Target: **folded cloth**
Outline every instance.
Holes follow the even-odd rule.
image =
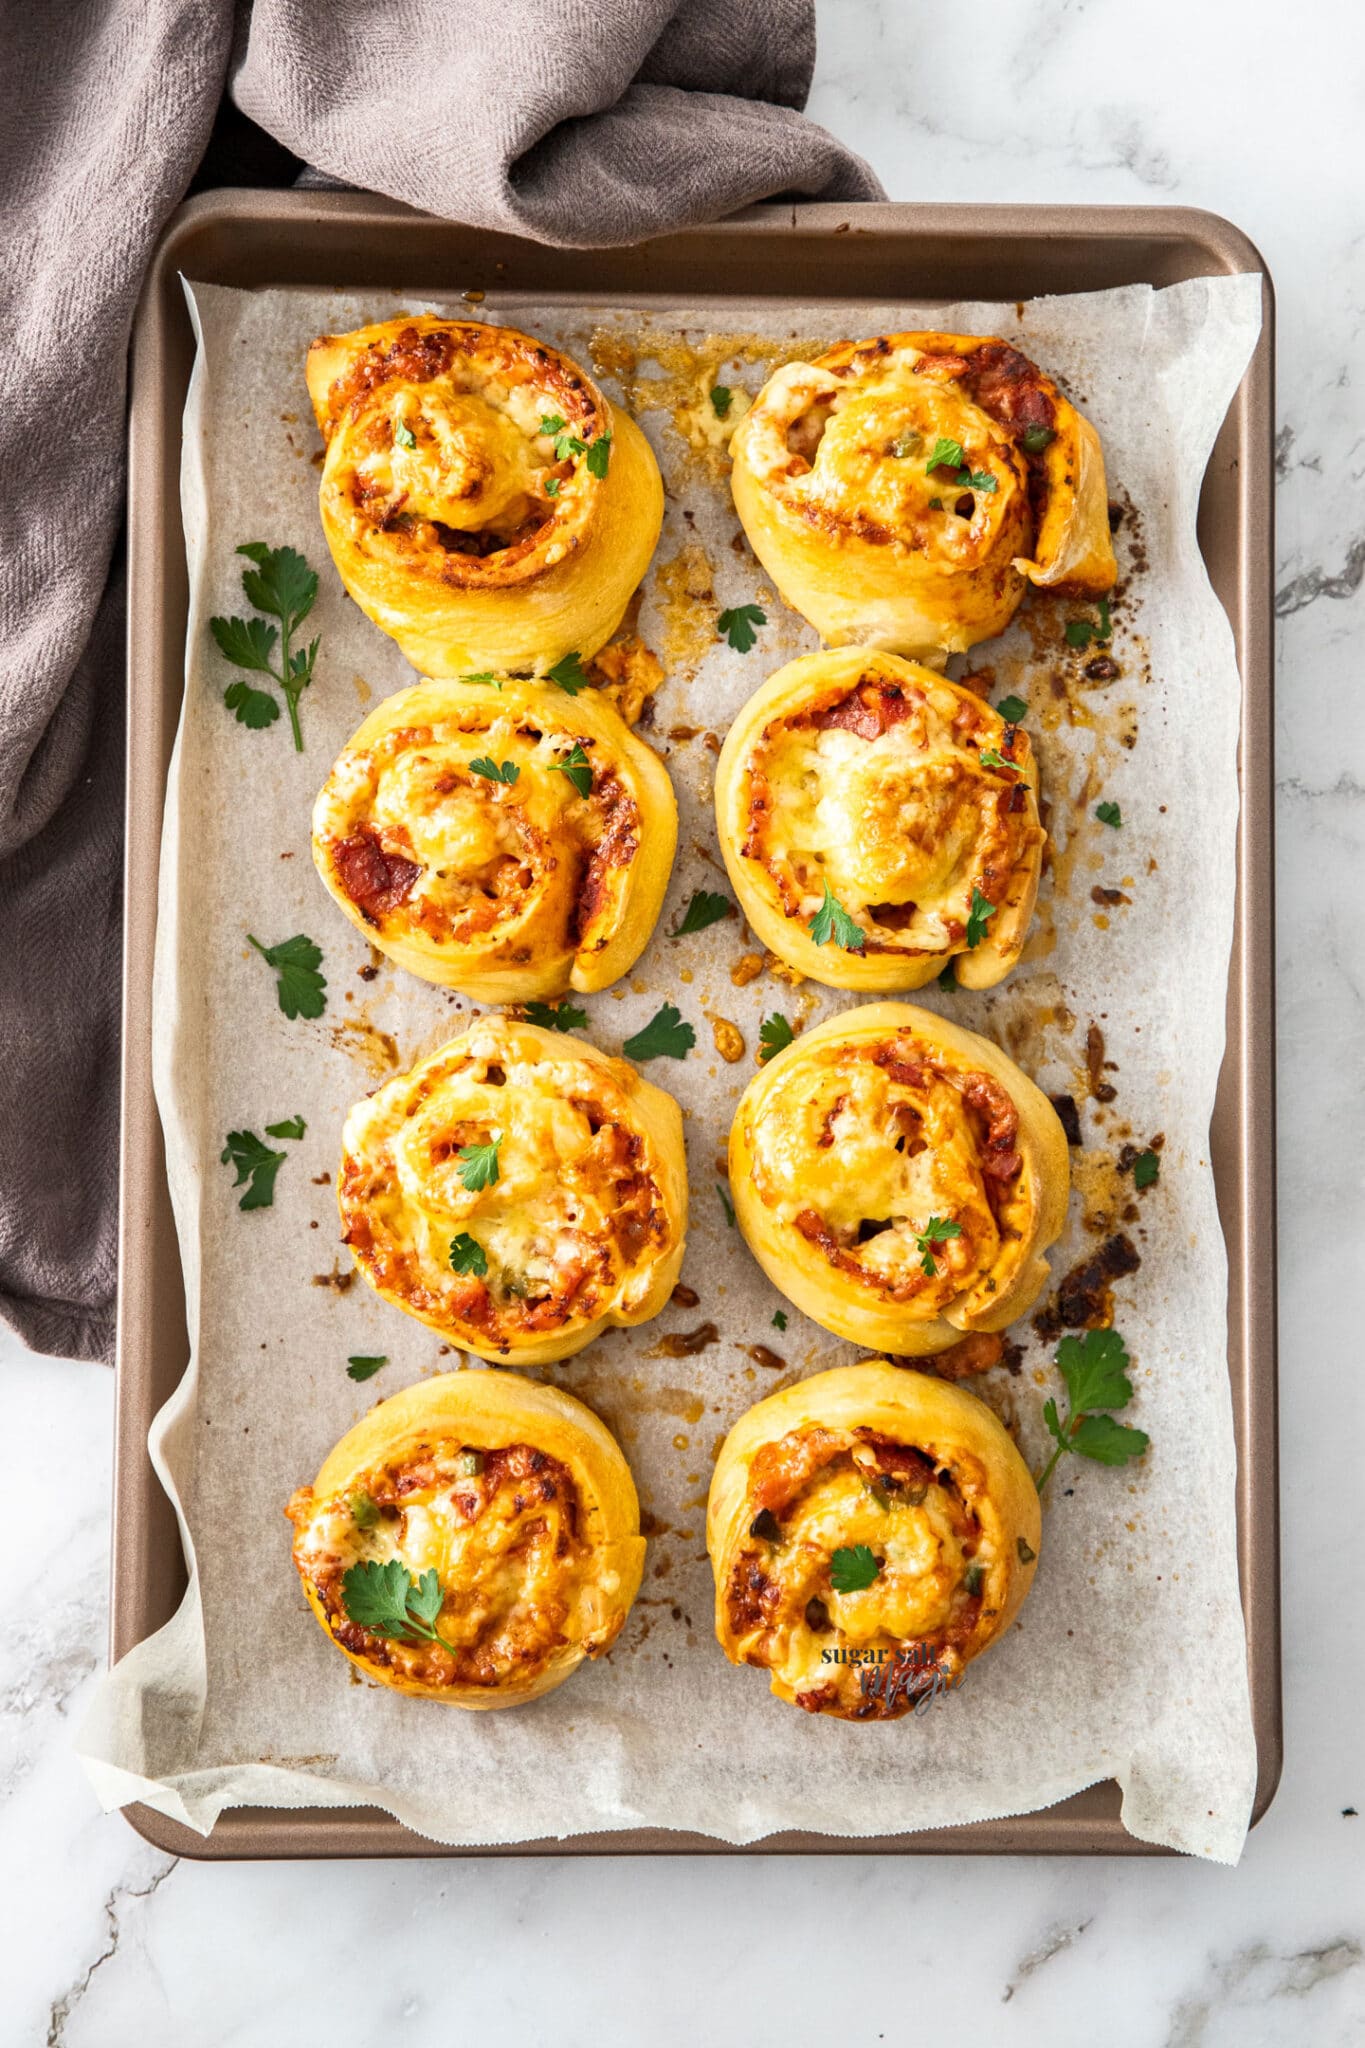
[[[504,0],[482,12],[435,0],[260,0],[248,11],[227,0],[47,0],[45,7],[6,7],[0,33],[0,226],[8,268],[0,319],[0,958],[0,1314],[37,1350],[89,1358],[112,1355],[115,1269],[123,689],[121,579],[110,574],[122,508],[125,362],[134,304],[156,239],[203,156],[226,79],[242,112],[326,176],[386,193],[429,212],[569,246],[609,246],[712,218],[778,192],[849,201],[881,196],[872,172],[837,141],[801,117],[815,55],[812,0]]]

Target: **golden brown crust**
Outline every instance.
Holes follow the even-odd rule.
[[[1026,731],[1006,724],[979,696],[927,669],[873,649],[855,648],[804,656],[775,673],[742,708],[727,736],[717,769],[715,797],[719,841],[741,907],[759,938],[791,967],[827,984],[870,992],[906,991],[924,986],[955,956],[963,985],[989,987],[1013,969],[1028,934],[1046,836],[1039,822],[1036,763]],[[864,942],[855,951],[831,939],[819,944],[809,929],[828,888],[860,928]],[[984,901],[992,914],[972,919]]]
[[[645,1554],[634,1484],[620,1449],[592,1412],[569,1395],[493,1371],[463,1371],[427,1380],[376,1406],[330,1453],[312,1487],[298,1489],[286,1511],[295,1528],[293,1556],[310,1605],[325,1632],[365,1674],[402,1692],[480,1710],[524,1703],[562,1683],[585,1657],[601,1656],[617,1637],[639,1584]],[[415,1633],[406,1641],[362,1625],[349,1614],[346,1575],[356,1565],[387,1565],[396,1559],[414,1582],[435,1570],[442,1595],[432,1642]]]
[[[933,333],[906,333],[838,344],[811,363],[791,363],[775,372],[733,436],[732,492],[750,543],[786,599],[833,645],[868,644],[934,662],[1003,630],[1030,583],[1096,593],[1111,588],[1117,572],[1109,537],[1104,467],[1098,437],[1045,373],[1006,343],[990,338]]]
[[[1042,1536],[1037,1491],[1015,1446],[989,1408],[961,1389],[877,1360],[817,1375],[762,1401],[743,1415],[720,1449],[708,1500],[707,1539],[715,1580],[717,1637],[730,1660],[769,1669],[773,1694],[810,1712],[858,1721],[896,1719],[959,1681],[966,1666],[1009,1628],[1031,1584]],[[866,1584],[842,1588],[834,1555],[855,1550],[876,1569]]]
[[[394,638],[417,669],[438,678],[491,669],[544,672],[570,652],[590,657],[613,633],[654,549],[662,517],[662,486],[652,453],[635,423],[615,410],[581,369],[557,351],[513,329],[428,315],[407,315],[314,343],[307,360],[308,389],[327,446],[320,498],[323,528],[344,584],[367,615]]]
[[[922,1009],[885,1002],[845,1013],[804,1034],[759,1072],[738,1105],[730,1136],[729,1175],[739,1228],[770,1279],[806,1314],[838,1335],[899,1356],[940,1352],[962,1334],[1003,1329],[1033,1303],[1049,1276],[1045,1252],[1061,1232],[1069,1192],[1069,1154],[1052,1105],[997,1046]]]
[[[352,1108],[346,1120],[337,1192],[344,1237],[363,1276],[381,1296],[478,1356],[522,1365],[572,1356],[607,1326],[640,1324],[660,1312],[679,1274],[686,1232],[686,1171],[679,1105],[629,1065],[576,1038],[503,1017],[490,1015]],[[461,1152],[496,1146],[493,1177],[471,1171]],[[451,1261],[456,1239],[465,1251]]]
[[[375,945],[411,972],[484,1001],[523,1001],[602,989],[627,971],[649,940],[666,890],[676,838],[676,804],[665,767],[594,690],[571,697],[552,685],[497,678],[487,683],[427,682],[389,698],[368,717],[336,762],[314,806],[312,846],[318,872],[344,913]]]

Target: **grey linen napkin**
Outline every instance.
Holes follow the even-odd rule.
[[[569,246],[608,246],[712,218],[776,193],[851,201],[882,196],[872,172],[837,141],[801,117],[815,55],[812,0],[501,0],[482,10],[438,0],[260,0],[235,14],[231,0],[3,0],[0,17],[0,235],[7,271],[0,313],[0,1003],[0,1314],[36,1350],[85,1358],[112,1355],[115,1266],[124,668],[122,582],[115,558],[123,498],[125,359],[134,304],[155,241],[202,158],[228,72],[237,106],[290,150],[331,178],[383,192],[429,212]]]

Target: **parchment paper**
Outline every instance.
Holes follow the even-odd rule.
[[[1003,306],[818,306],[794,315],[724,304],[666,314],[527,301],[192,288],[200,346],[185,422],[183,485],[191,584],[186,696],[166,805],[156,976],[156,1079],[186,1277],[193,1365],[150,1433],[153,1460],[178,1509],[193,1576],[181,1609],[106,1679],[80,1743],[105,1804],[140,1799],[204,1832],[226,1805],[380,1805],[435,1840],[471,1845],[653,1824],[748,1842],[785,1827],[856,1836],[1017,1814],[1113,1776],[1134,1835],[1226,1862],[1239,1857],[1256,1775],[1234,1545],[1234,1460],[1225,1330],[1226,1271],[1206,1142],[1221,1054],[1233,903],[1238,685],[1231,634],[1195,547],[1195,509],[1206,458],[1259,330],[1259,279],[1239,277]],[[803,1715],[770,1699],[763,1673],[730,1668],[713,1638],[703,1508],[716,1447],[743,1409],[790,1379],[860,1356],[786,1307],[726,1223],[719,1192],[727,1130],[770,1010],[807,1023],[857,1000],[763,974],[741,988],[730,971],[755,942],[735,918],[683,941],[667,936],[696,887],[723,888],[711,806],[714,737],[767,674],[817,640],[776,598],[738,531],[706,391],[716,381],[754,393],[774,361],[820,339],[926,326],[1005,335],[1057,375],[1098,426],[1121,519],[1113,646],[1081,652],[1063,644],[1062,624],[1095,608],[1038,600],[974,661],[1029,702],[1055,845],[1025,963],[997,992],[914,997],[998,1039],[1048,1091],[1075,1095],[1085,1136],[1056,1277],[1116,1228],[1127,1231],[1143,1263],[1118,1289],[1114,1318],[1132,1352],[1135,1399],[1122,1417],[1150,1433],[1148,1456],[1122,1471],[1067,1458],[1049,1486],[1040,1570],[1017,1627],[932,1711],[894,1724],[855,1726]],[[697,1027],[696,1051],[648,1070],[685,1108],[693,1216],[683,1280],[700,1298],[540,1374],[583,1396],[615,1430],[635,1470],[651,1539],[642,1593],[612,1654],[530,1708],[482,1716],[442,1710],[357,1681],[308,1615],[291,1562],[284,1502],[371,1401],[462,1359],[351,1276],[330,1185],[349,1102],[463,1027],[472,1006],[375,960],[322,892],[307,851],[311,803],[334,757],[374,701],[414,680],[398,651],[344,595],[318,525],[319,446],[302,382],[311,337],[430,305],[520,325],[568,349],[635,409],[664,467],[669,508],[638,626],[667,669],[647,735],[666,755],[681,807],[679,855],[660,929],[626,985],[587,1001],[590,1038],[612,1052],[668,997]],[[236,545],[248,539],[299,547],[319,571],[317,675],[301,704],[306,753],[291,752],[286,721],[256,733],[233,722],[208,617],[243,610]],[[245,1214],[220,1155],[226,1132],[301,1114],[309,1126],[279,1172],[273,1209]],[[1041,1404],[1058,1387],[1052,1352],[1021,1324],[1022,1366],[971,1383],[1012,1423],[1035,1470],[1047,1454]],[[329,1003],[321,1021],[287,1021],[247,931],[272,944],[302,930],[322,944]],[[734,654],[714,633],[720,607],[758,601],[769,617],[751,654]],[[1139,1196],[1116,1155],[1161,1137],[1161,1181]],[[713,1320],[719,1337],[695,1356],[660,1356],[661,1342]],[[712,1048],[713,1017],[739,1025],[747,1052],[731,1066]],[[361,1388],[344,1371],[351,1353],[386,1354],[384,1372]],[[1088,1074],[1084,1043],[1095,1024],[1110,1065]],[[1094,819],[1098,798],[1122,805],[1118,831]],[[1106,683],[1084,673],[1105,652],[1121,672]]]

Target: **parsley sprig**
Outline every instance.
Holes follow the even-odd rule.
[[[624,1042],[622,1049],[627,1056],[641,1063],[663,1056],[682,1060],[695,1044],[695,1030],[691,1023],[684,1020],[675,1006],[666,1001],[642,1029]]]
[[[241,572],[244,594],[257,611],[279,621],[278,627],[262,618],[211,617],[209,627],[220,650],[236,668],[269,675],[281,689],[288,709],[296,752],[304,751],[297,706],[302,692],[311,681],[320,641],[315,637],[306,649],[291,650],[292,636],[313,608],[319,579],[302,555],[288,546],[272,550],[264,542],[250,542],[235,550],[256,565]],[[225,692],[225,703],[249,729],[261,729],[278,718],[278,705],[268,692],[254,689],[240,676]],[[278,669],[271,659],[278,641],[281,650]]]
[[[676,938],[698,932],[729,916],[735,908],[729,897],[721,893],[698,890],[693,893],[683,917],[672,936]]]
[[[547,671],[547,679],[572,696],[576,696],[582,690],[590,686],[590,679],[583,666],[579,653],[575,650],[565,655]]]
[[[969,949],[975,949],[986,935],[986,929],[989,919],[996,914],[997,907],[978,889],[974,887],[971,900],[966,928],[966,940]]]
[[[936,1277],[937,1267],[934,1249],[936,1245],[960,1238],[962,1233],[960,1224],[931,1215],[926,1222],[924,1230],[916,1235],[915,1244],[921,1256],[921,1269],[928,1278]]]
[[[881,1572],[881,1563],[868,1545],[860,1544],[849,1547],[839,1547],[833,1553],[830,1563],[830,1581],[835,1592],[843,1594],[865,1590],[875,1583]]]
[[[582,745],[576,743],[568,754],[562,759],[552,763],[550,772],[559,772],[564,774],[581,798],[586,798],[590,795],[593,784],[593,772],[587,755]]]
[[[347,1376],[355,1382],[363,1382],[374,1376],[387,1362],[387,1355],[350,1355],[347,1364]]]
[[[459,1275],[485,1276],[487,1272],[487,1256],[482,1246],[471,1234],[462,1232],[450,1241],[448,1252],[448,1261],[453,1271]]]
[[[499,1151],[502,1140],[501,1134],[496,1134],[487,1143],[466,1145],[458,1150],[457,1157],[457,1168],[462,1184],[467,1192],[476,1193],[496,1183],[499,1178]]]
[[[247,1185],[247,1190],[237,1205],[243,1212],[273,1206],[275,1177],[287,1154],[268,1148],[254,1132],[242,1130],[230,1132],[220,1158],[221,1163],[232,1165],[236,1170],[235,1186]]]
[[[1068,1413],[1065,1423],[1060,1420],[1056,1401],[1049,1398],[1044,1407],[1044,1420],[1057,1447],[1035,1483],[1040,1495],[1060,1458],[1068,1451],[1108,1466],[1119,1466],[1145,1453],[1150,1441],[1145,1432],[1116,1422],[1110,1412],[1126,1406],[1134,1391],[1126,1373],[1130,1360],[1122,1337],[1114,1329],[1091,1329],[1080,1339],[1069,1335],[1061,1340],[1055,1359],[1067,1387]]]
[[[497,763],[489,756],[473,758],[469,764],[471,773],[491,782],[508,787],[513,787],[519,778],[520,768],[510,760]]]
[[[524,1006],[524,1014],[527,1022],[542,1028],[564,1033],[583,1026],[587,1023],[587,1012],[564,1000],[553,1005],[538,1001],[527,1002]]]
[[[842,949],[852,952],[864,952],[866,944],[866,934],[863,929],[838,900],[825,879],[822,903],[808,924],[808,932],[817,945],[828,944],[832,938]]]
[[[938,468],[948,468],[954,472],[954,481],[960,486],[987,494],[995,493],[998,489],[998,479],[989,471],[972,471],[966,460],[961,444],[955,439],[938,437],[924,472],[930,475]]]
[[[748,604],[723,610],[716,621],[719,634],[725,637],[733,650],[740,653],[748,653],[756,643],[756,628],[767,623],[767,614],[757,604]]]
[[[1016,725],[1026,717],[1029,707],[1026,701],[1016,695],[1012,694],[1002,699],[996,707],[997,713],[1007,724]]]
[[[1088,619],[1078,619],[1068,622],[1064,629],[1064,638],[1067,644],[1079,650],[1086,650],[1092,642],[1098,645],[1107,645],[1113,636],[1109,602],[1102,597],[1098,602],[1099,620],[1098,624]]]
[[[382,1564],[373,1560],[355,1563],[342,1576],[342,1598],[349,1619],[372,1635],[405,1643],[431,1642],[454,1656],[459,1653],[435,1629],[444,1598],[437,1572],[431,1568],[415,1580],[400,1559],[392,1559]]]
[[[318,970],[322,957],[321,948],[304,934],[298,934],[269,948],[249,933],[248,942],[277,974],[277,998],[280,1010],[291,1020],[299,1018],[315,1019],[322,1015],[326,1006],[326,979]]]
[[[772,1013],[760,1022],[758,1060],[760,1064],[765,1064],[792,1043],[795,1035],[788,1019],[782,1013]]]

